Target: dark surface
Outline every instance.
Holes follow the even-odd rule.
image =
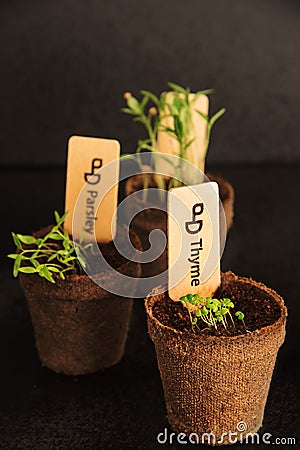
[[[212,162],[235,161],[300,161],[299,147],[290,137],[298,133],[300,28],[299,24],[300,0],[189,0],[185,2],[181,0],[54,0],[50,1],[30,0],[2,0],[0,7],[1,26],[0,33],[0,51],[1,55],[0,86],[1,160],[7,164],[64,164],[66,141],[71,134],[90,135],[120,139],[125,152],[134,150],[142,129],[138,124],[133,124],[131,118],[119,112],[123,105],[122,92],[130,90],[136,93],[141,89],[150,89],[158,94],[166,89],[166,81],[174,81],[196,90],[214,87],[217,93],[212,98],[212,112],[223,106],[227,107],[227,113],[217,125],[213,134],[214,150],[208,157]]]
[[[8,236],[9,229],[24,233],[52,222],[52,209],[63,207],[64,174],[62,169],[24,171],[9,169],[1,171],[0,182],[2,201],[0,296],[0,346],[1,364],[0,379],[1,391],[0,448],[12,450],[17,449],[130,449],[183,448],[182,445],[158,445],[155,437],[167,427],[162,389],[152,344],[146,330],[146,320],[142,302],[136,299],[125,356],[117,366],[96,375],[76,378],[61,376],[41,367],[34,346],[33,332],[25,300],[18,283],[10,274],[10,262],[4,261],[3,254],[13,249]],[[299,319],[298,310],[300,286],[299,253],[299,229],[300,203],[298,199],[300,165],[270,166],[243,166],[209,167],[211,172],[221,174],[232,182],[236,191],[235,220],[229,235],[223,261],[223,269],[230,269],[239,274],[252,277],[275,289],[284,297],[289,312],[286,341],[280,351],[269,395],[262,432],[271,433],[274,437],[294,437],[299,431],[297,400],[299,396]],[[237,444],[234,448],[256,448]],[[289,448],[282,444],[275,448]],[[257,448],[270,448],[267,444]],[[185,444],[184,448],[196,448]]]

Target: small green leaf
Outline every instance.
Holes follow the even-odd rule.
[[[222,301],[222,305],[225,306],[227,306],[229,308],[234,308],[234,304],[231,300],[230,298],[224,298]]]
[[[36,238],[32,236],[27,235],[23,235],[19,234],[17,236],[21,242],[28,245],[35,244],[36,242]]]
[[[52,283],[56,283],[55,282],[53,278],[46,265],[41,265],[38,271],[40,276],[43,277]]]
[[[38,268],[40,264],[39,263],[39,262],[32,258],[30,258],[31,263],[32,263],[35,268]]]
[[[56,223],[58,223],[60,220],[60,216],[58,212],[58,211],[55,210],[54,213],[54,215]]]
[[[44,242],[45,241],[41,238],[38,238],[36,241],[36,246],[37,244],[38,248],[40,248]]]
[[[51,255],[50,256],[47,261],[47,262],[51,262],[52,261],[56,258],[57,258],[57,254],[55,253],[54,253]]]
[[[218,299],[214,298],[212,300],[214,304],[215,305],[219,307],[220,305],[221,307],[221,303]]]
[[[68,251],[70,248],[70,244],[69,240],[65,239],[63,241],[63,246],[66,251]]]
[[[130,108],[133,113],[138,115],[139,114],[142,112],[141,109],[140,105],[138,101],[135,97],[131,96],[127,99],[127,104],[129,108]]]
[[[16,259],[15,260],[13,270],[13,276],[16,277],[17,277],[19,269],[20,269],[21,260],[22,258],[21,254],[18,254]]]
[[[204,113],[198,110],[195,111],[198,113],[203,119],[204,117],[204,120],[208,123],[209,123],[209,119],[208,115],[207,115]]]
[[[75,260],[79,258],[77,257],[78,258],[71,256],[69,257],[64,259],[63,262],[65,264],[69,264],[70,262]]]
[[[245,314],[240,311],[238,311],[235,313],[235,317],[236,316],[238,320],[243,320],[245,316],[243,315]]]
[[[12,232],[12,236],[14,243],[18,249],[22,249],[22,246],[20,241],[18,237],[15,233]]]
[[[204,305],[202,308],[202,313],[203,315],[207,315],[208,313],[208,311],[206,307]]]
[[[194,317],[192,320],[192,325],[195,325],[197,322],[197,317]]]
[[[67,211],[60,217],[59,213],[57,212],[59,211],[54,211],[54,215],[57,226],[61,226],[63,224],[68,213],[68,211]]]
[[[57,240],[63,240],[64,238],[63,236],[55,232],[51,232],[53,233],[48,234],[48,238],[50,239]]]
[[[18,256],[18,254],[8,254],[7,257],[11,259],[16,259]]]
[[[213,94],[215,92],[214,89],[204,89],[206,90],[199,91],[194,94],[194,97],[192,101],[194,103],[200,96],[205,95]]]
[[[60,271],[57,267],[49,265],[48,267],[47,265],[48,270],[52,272],[59,273]]]
[[[136,158],[136,156],[132,154],[122,154],[120,157],[120,159],[125,159],[123,160],[127,159],[131,159],[135,160]]]
[[[123,112],[130,115],[135,115],[135,114],[131,109],[127,108],[121,108],[121,112]]]
[[[212,127],[217,120],[226,112],[226,109],[225,108],[221,108],[218,112],[214,114],[215,115],[211,117],[210,122],[210,126]]]
[[[160,101],[158,97],[149,91],[145,90],[141,90],[140,93],[145,96],[145,97],[150,99],[156,106],[159,106]]]
[[[37,269],[33,267],[27,266],[23,267],[21,267],[19,268],[19,272],[30,274],[31,273],[36,273],[37,271]]]
[[[78,261],[83,268],[86,268],[86,263],[81,256],[78,255],[77,257]]]
[[[185,89],[179,85],[175,83],[171,82],[168,82],[168,85],[173,91],[178,92],[184,94],[186,93],[186,89]]]

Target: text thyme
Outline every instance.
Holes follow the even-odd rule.
[[[194,242],[191,242],[190,256],[187,261],[191,264],[190,271],[190,285],[194,287],[200,285],[200,276],[201,252],[203,249],[202,238],[198,238],[198,240]],[[185,223],[185,227],[186,231],[190,234],[198,234],[201,230],[203,225],[203,221],[197,217],[201,216],[204,210],[204,203],[198,203],[193,206],[192,211],[192,220]]]

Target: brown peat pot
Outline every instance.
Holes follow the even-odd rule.
[[[65,280],[55,277],[55,285],[37,275],[20,274],[20,282],[27,300],[34,330],[37,350],[42,364],[56,372],[71,375],[77,375],[93,373],[111,366],[119,362],[123,355],[128,331],[133,299],[118,296],[106,291],[86,275],[67,275]],[[141,273],[140,265],[121,258],[113,244],[100,244],[101,252],[114,269],[129,277],[139,277]],[[97,274],[101,279],[115,276],[115,271],[110,269]],[[136,235],[131,234],[131,241],[136,248],[141,249],[139,240]],[[35,234],[42,237],[52,227],[48,227]]]
[[[227,293],[242,311],[244,303],[246,329],[248,318],[250,331],[234,335],[215,335],[208,329],[193,333],[190,328],[181,332],[172,325],[158,319],[169,305],[171,321],[180,318],[182,314],[171,310],[174,308],[185,308],[178,302],[172,302],[166,293],[159,293],[159,288],[155,288],[146,298],[146,307],[150,337],[154,343],[164,391],[168,420],[172,429],[178,433],[197,433],[200,440],[204,433],[213,433],[215,439],[209,442],[217,445],[233,443],[229,439],[229,432],[236,433],[239,440],[246,436],[246,433],[254,433],[261,427],[269,388],[278,351],[284,340],[287,312],[282,299],[278,294],[264,285],[249,279],[240,277],[229,272],[222,275],[223,297]],[[254,312],[251,321],[248,309],[252,306],[247,304],[249,298],[252,305],[260,305],[258,311]],[[256,318],[263,324],[265,319],[266,326],[255,327]],[[241,423],[247,424],[241,429]],[[262,304],[266,309],[262,311]],[[271,313],[269,319],[265,318]],[[272,311],[267,310],[271,307]]]
[[[166,212],[160,209],[159,200],[157,208],[153,207],[149,208],[143,210],[143,202],[139,199],[135,198],[133,207],[136,209],[136,202],[140,202],[140,211],[133,219],[130,225],[131,230],[139,236],[144,251],[149,250],[149,234],[156,229],[162,230],[166,235],[167,227],[167,217]],[[232,225],[234,214],[234,190],[231,184],[220,176],[216,176],[208,173],[207,175],[210,180],[218,183],[220,196],[224,210],[226,220],[227,232]],[[151,277],[164,272],[167,268],[167,252],[165,249],[158,258],[151,262],[142,265],[142,277]],[[143,176],[141,173],[130,178],[127,182],[125,188],[126,197],[144,188],[143,187]],[[153,179],[152,178],[149,187],[157,187]],[[161,249],[159,247],[156,249],[156,254],[160,253]]]

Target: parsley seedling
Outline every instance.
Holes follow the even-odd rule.
[[[74,242],[63,228],[63,225],[67,212],[61,216],[55,210],[54,215],[56,224],[51,229],[45,236],[39,238],[31,235],[24,235],[12,233],[12,237],[17,249],[16,253],[7,255],[10,258],[14,260],[13,273],[14,277],[17,277],[19,273],[33,274],[35,273],[53,283],[55,283],[54,274],[58,275],[64,280],[66,274],[82,273],[82,268],[87,267],[82,254],[93,244],[76,243],[76,252]]]

